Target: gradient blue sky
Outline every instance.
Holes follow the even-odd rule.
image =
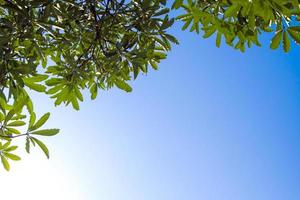
[[[132,83],[134,89],[132,93],[125,93],[116,89],[106,92],[102,92],[96,101],[86,100],[81,106],[80,112],[76,112],[69,108],[60,107],[54,108],[52,101],[43,96],[35,96],[37,104],[36,109],[42,113],[50,110],[52,114],[48,127],[60,127],[61,135],[45,140],[51,150],[51,159],[47,162],[37,148],[31,157],[25,156],[24,161],[14,165],[11,173],[0,175],[8,180],[13,176],[17,187],[23,187],[23,199],[40,199],[41,196],[32,195],[31,191],[37,186],[44,198],[60,200],[70,199],[101,200],[252,200],[298,200],[300,196],[300,122],[300,72],[299,47],[294,46],[289,54],[285,54],[281,51],[270,51],[267,41],[264,48],[252,48],[244,54],[223,45],[220,49],[215,47],[214,39],[204,40],[192,33],[175,31],[180,28],[177,24],[172,31],[180,40],[181,44],[174,47],[167,60],[161,63],[159,71],[150,71],[147,76],[142,76]],[[9,188],[0,181],[1,190]],[[30,178],[32,184],[26,184],[24,178]],[[52,186],[43,187],[50,181]],[[16,194],[12,194],[12,200]]]

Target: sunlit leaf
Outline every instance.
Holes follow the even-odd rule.
[[[32,132],[29,133],[33,135],[49,136],[53,136],[59,133],[59,129],[43,129],[45,130],[40,130]]]
[[[45,144],[36,138],[32,137],[31,138],[41,149],[45,154],[48,159],[49,159],[49,151]]]

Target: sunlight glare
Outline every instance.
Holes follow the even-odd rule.
[[[22,161],[18,163],[14,162],[11,162],[11,172],[5,172],[1,165],[0,177],[1,199],[19,200],[25,197],[30,197],[30,200],[79,200],[83,199],[79,191],[79,182],[76,178],[63,162],[58,160],[58,158],[53,158],[49,160],[41,158],[41,155],[33,155],[27,156],[22,156]]]

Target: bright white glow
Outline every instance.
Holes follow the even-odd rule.
[[[29,200],[80,200],[84,199],[80,192],[79,187],[79,182],[76,178],[64,163],[58,160],[58,158],[54,158],[50,160],[44,159],[40,154],[36,155],[23,156],[22,161],[16,162],[11,162],[11,171],[6,173],[1,165],[0,172],[0,191],[1,199],[10,200],[22,200],[20,199]]]

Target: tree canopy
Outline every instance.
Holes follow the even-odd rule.
[[[0,0],[0,148],[0,155],[3,166],[7,170],[11,169],[8,160],[20,160],[19,156],[12,152],[19,147],[13,144],[16,138],[24,138],[25,148],[28,154],[32,146],[39,146],[49,159],[49,151],[45,144],[40,140],[40,136],[52,136],[58,133],[59,129],[42,129],[51,114],[49,112],[37,118],[30,95],[32,90],[47,95],[54,100],[55,105],[71,105],[74,109],[79,110],[79,102],[83,102],[82,90],[88,90],[92,99],[96,99],[98,91],[117,87],[127,92],[133,90],[127,82],[136,78],[139,74],[148,72],[148,68],[158,69],[159,62],[167,57],[167,52],[171,50],[172,43],[179,44],[178,40],[168,32],[176,20],[182,24],[182,30],[187,30],[203,35],[203,38],[215,37],[217,48],[223,43],[243,52],[252,45],[261,46],[259,40],[261,35],[267,32],[274,35],[270,43],[270,48],[275,49],[282,45],[284,51],[289,52],[291,41],[300,44],[300,0],[176,0],[172,1],[160,0]],[[170,12],[180,9],[180,15],[171,18]]]

